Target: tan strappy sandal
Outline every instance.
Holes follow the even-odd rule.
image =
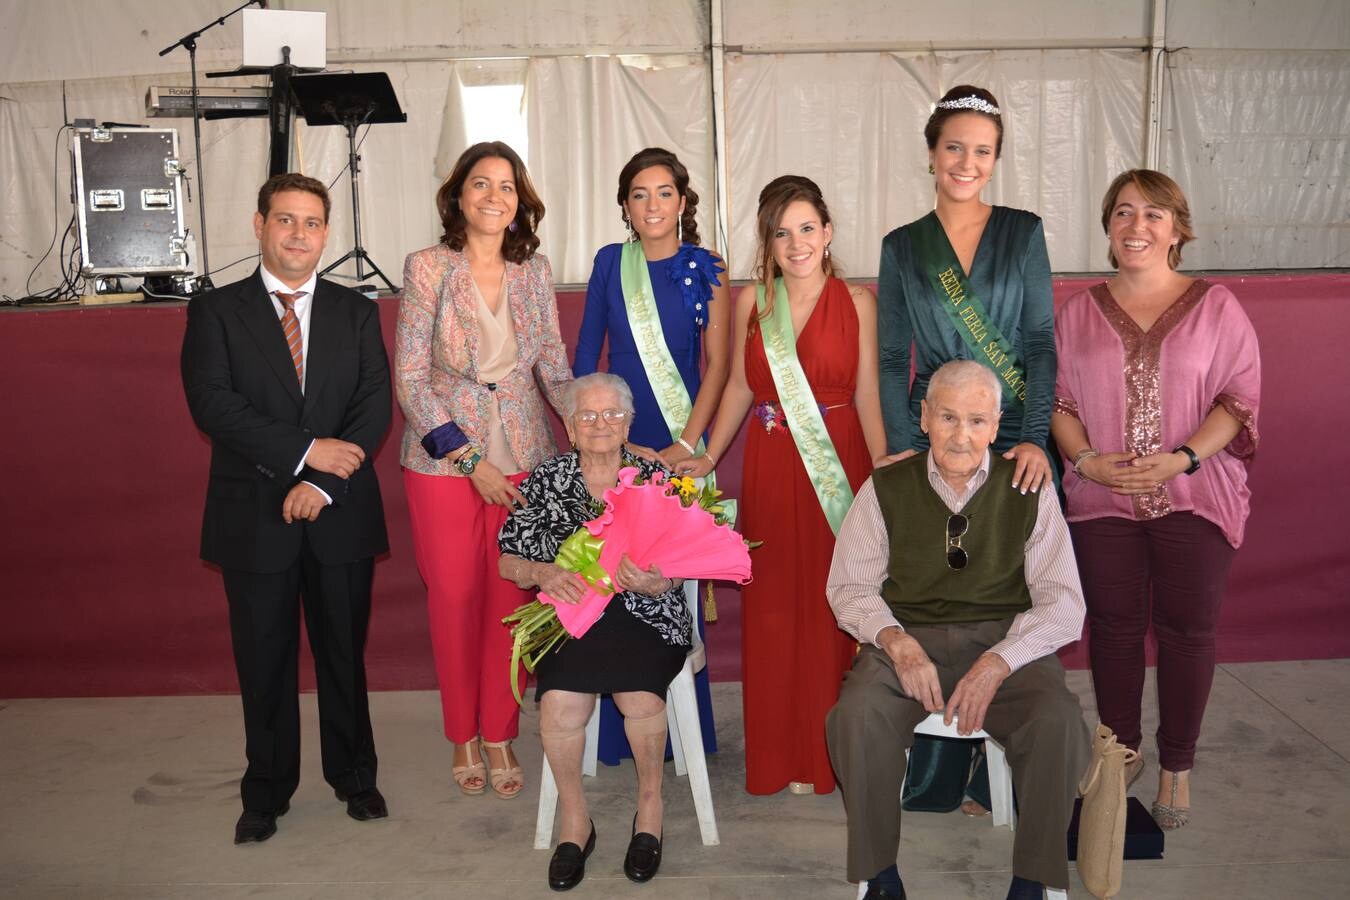
[[[489,781],[493,791],[502,799],[511,799],[518,795],[524,786],[523,772],[519,764],[512,766],[495,767],[489,766],[488,771]],[[511,741],[491,742],[485,740],[480,743],[485,750],[497,750],[501,752],[502,761],[506,762],[510,753]]]
[[[452,776],[462,793],[469,796],[475,796],[483,794],[486,788],[486,771],[482,756],[482,752],[479,748],[480,739],[475,736],[472,740],[463,745],[469,762],[465,766],[452,766]],[[478,757],[475,761],[475,750]]]

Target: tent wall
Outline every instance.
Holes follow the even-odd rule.
[[[921,127],[934,97],[961,80],[989,85],[1007,110],[1008,142],[988,200],[1036,210],[1045,218],[1053,267],[1061,273],[1105,268],[1097,204],[1112,174],[1145,161],[1152,97],[1161,98],[1156,157],[1190,192],[1200,239],[1187,251],[1187,267],[1223,269],[1350,266],[1346,202],[1350,107],[1350,6],[1341,0],[1140,0],[1089,4],[1074,0],[928,3],[849,0],[828,4],[749,0],[546,1],[298,0],[273,6],[327,10],[330,68],[389,72],[410,121],[371,128],[363,147],[363,228],[369,253],[396,282],[404,254],[437,240],[434,188],[465,142],[459,93],[483,64],[455,61],[481,57],[520,57],[530,164],[550,211],[542,233],[560,283],[585,282],[594,249],[623,235],[613,202],[614,179],[624,158],[644,145],[668,144],[684,158],[702,197],[704,240],[726,252],[737,278],[751,274],[754,200],[766,180],[789,170],[817,177],[835,210],[838,253],[851,276],[875,276],[880,237],[932,204]],[[225,11],[219,0],[0,1],[7,32],[0,78],[0,292],[17,297],[53,235],[69,219],[68,150],[57,134],[64,117],[178,126],[182,159],[193,166],[190,121],[144,119],[146,87],[187,82],[185,53],[156,54],[163,46]],[[263,119],[203,123],[207,218],[214,267],[252,254],[251,198],[265,174],[267,134]],[[340,129],[299,127],[305,171],[327,181],[336,178],[329,259],[351,243],[345,145]],[[238,61],[240,25],[235,19],[201,38],[198,64],[203,71],[232,68]],[[726,56],[724,96],[714,99],[708,45],[712,12],[720,12]],[[714,235],[714,163],[720,148],[727,164],[729,221],[726,233]],[[60,264],[50,257],[32,276],[33,289],[56,283]],[[1152,83],[1153,44],[1167,48]],[[247,263],[216,276],[219,283],[244,273]],[[724,117],[715,135],[713,109]]]

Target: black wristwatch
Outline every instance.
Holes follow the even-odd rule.
[[[478,464],[483,458],[481,453],[477,448],[470,446],[459,458],[455,460],[454,465],[460,473],[466,476],[470,475],[475,471]]]
[[[1183,453],[1190,459],[1190,464],[1188,468],[1183,471],[1183,474],[1190,475],[1196,472],[1200,467],[1201,461],[1195,451],[1184,443],[1176,448],[1172,453]]]

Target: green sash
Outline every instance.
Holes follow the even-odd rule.
[[[632,241],[622,244],[620,267],[621,287],[631,331],[655,399],[671,435],[671,443],[678,440],[692,412],[692,402],[683,380],[671,354],[663,333],[645,256],[640,242]]]
[[[767,359],[789,429],[831,529],[837,535],[854,496],[847,477],[825,425],[821,411],[798,359],[789,303],[783,280],[779,277],[775,282],[775,301],[770,315],[758,321]],[[762,283],[757,286],[757,310],[762,317],[765,304],[765,291]]]
[[[631,241],[621,245],[620,275],[622,292],[631,332],[655,399],[671,435],[671,443],[678,441],[692,412],[693,406],[687,388],[671,354],[662,329],[646,259],[640,241]],[[735,500],[725,500],[724,505],[729,505],[728,514],[734,524],[736,512]],[[695,446],[695,455],[702,455],[706,449],[701,435]],[[715,486],[714,474],[710,472],[706,479]]]
[[[925,270],[939,300],[939,304],[972,354],[972,358],[984,364],[996,373],[1005,387],[1004,396],[1013,398],[1018,408],[1026,399],[1026,372],[1013,346],[1001,333],[969,283],[936,213],[932,212],[908,227],[917,263]]]

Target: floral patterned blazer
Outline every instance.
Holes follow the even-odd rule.
[[[401,464],[413,472],[461,477],[448,458],[432,459],[421,444],[424,434],[453,421],[476,446],[487,451],[487,429],[494,390],[478,380],[479,328],[468,259],[464,253],[439,244],[408,255],[405,265],[395,341],[395,386],[406,423],[402,440]],[[563,389],[572,377],[560,330],[550,264],[538,252],[522,264],[506,263],[506,282],[517,347],[517,364],[494,388],[511,453],[522,470],[527,472],[558,452],[540,389],[561,415]]]

